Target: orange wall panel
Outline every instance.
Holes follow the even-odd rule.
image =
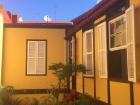
[[[110,91],[111,95],[110,93],[111,97],[111,105],[131,105],[130,100],[130,88],[129,83],[124,83],[114,82],[110,82]]]
[[[65,39],[64,41],[65,34],[65,30],[63,29],[52,29],[26,28],[5,28],[4,31],[4,46],[3,65],[2,75],[3,85],[6,86],[13,86],[17,89],[38,89],[51,88],[51,85],[54,84],[54,86],[57,82],[57,79],[55,75],[50,71],[48,70],[48,66],[52,64],[53,63],[61,62],[64,63],[65,61]],[[46,39],[47,41],[47,75],[45,76],[26,76],[26,40],[29,39]]]

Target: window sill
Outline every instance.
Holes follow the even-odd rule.
[[[83,74],[83,77],[88,78],[94,78],[94,75]]]
[[[109,80],[113,82],[117,82],[124,83],[130,83],[128,80],[119,78],[110,78]]]
[[[110,51],[115,51],[122,50],[127,48],[127,45],[125,45],[118,47],[110,48]]]
[[[26,74],[26,76],[47,76],[47,74]]]

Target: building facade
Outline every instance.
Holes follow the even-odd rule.
[[[13,86],[17,89],[20,94],[24,94],[24,90],[29,90],[49,89],[52,83],[52,82],[56,85],[57,81],[54,75],[49,71],[47,69],[50,64],[59,62],[68,63],[79,64],[83,64],[87,67],[85,73],[79,73],[75,72],[75,74],[72,78],[71,88],[76,90],[79,93],[91,94],[94,98],[98,99],[101,104],[106,105],[139,105],[140,103],[139,96],[140,98],[140,82],[139,84],[140,76],[140,57],[139,53],[140,49],[139,25],[140,23],[139,19],[140,15],[140,1],[136,0],[103,0],[100,3],[85,13],[74,19],[69,22],[64,22],[56,23],[58,22],[42,23],[20,23],[13,20],[17,20],[17,18],[12,18],[10,23],[5,23],[2,15],[0,15],[0,36],[3,41],[0,45],[4,47],[1,50],[1,63],[2,67],[1,71],[2,81],[1,83],[5,86],[9,85]],[[37,71],[36,67],[42,68],[41,70]],[[37,65],[40,60],[41,66]]]
[[[69,43],[73,42],[72,47],[73,45],[73,56],[72,61],[77,64],[84,64],[88,70],[84,73],[86,74],[77,73],[75,78],[76,83],[73,84],[77,91],[81,93],[87,93],[91,95],[100,100],[102,104],[110,105],[139,105],[139,90],[140,86],[139,81],[139,41],[139,15],[140,13],[139,8],[140,2],[137,0],[113,0],[107,1],[109,0],[103,0],[101,3],[84,14],[73,20],[74,26],[73,28],[69,29],[68,34]]]

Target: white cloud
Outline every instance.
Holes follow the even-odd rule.
[[[97,0],[96,4],[97,2],[97,4],[103,0]]]

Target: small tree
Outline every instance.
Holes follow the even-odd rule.
[[[54,65],[53,63],[50,67],[49,65],[49,70],[53,70],[55,75],[57,76],[58,80],[58,88],[60,89],[66,86],[67,84],[67,90],[69,90],[69,86],[70,82],[69,83],[70,78],[74,73],[75,75],[75,68],[77,72],[85,72],[85,66],[81,64],[76,65],[70,64],[56,63]]]

